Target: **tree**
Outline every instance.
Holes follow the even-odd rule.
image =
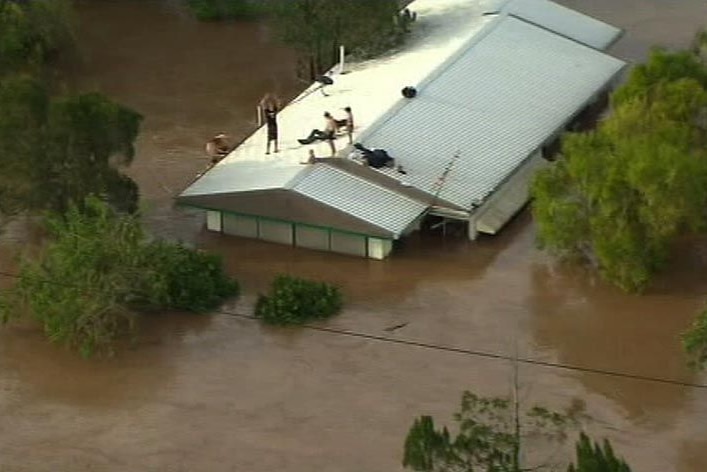
[[[707,165],[705,113],[707,109],[707,68],[689,52],[669,53],[655,49],[647,63],[636,68],[627,82],[613,97],[614,112],[597,130],[566,136],[563,142],[563,158],[556,165],[538,173],[532,187],[533,213],[538,226],[538,239],[542,245],[564,258],[587,261],[599,269],[606,279],[628,291],[640,291],[648,285],[653,275],[666,265],[673,243],[681,234],[704,231],[707,213]]]
[[[280,274],[273,280],[269,295],[260,295],[256,304],[255,315],[266,323],[280,325],[302,324],[312,320],[319,320],[328,318],[338,313],[342,307],[342,296],[339,288],[330,284],[312,281],[287,275]]]
[[[454,416],[459,432],[454,438],[446,427],[436,430],[434,420],[428,416],[422,416],[415,420],[407,435],[404,446],[403,467],[420,472],[518,472],[529,469],[522,463],[523,459],[521,447],[524,441],[539,438],[548,441],[561,441],[565,439],[566,428],[575,422],[574,415],[569,412],[564,414],[549,411],[543,408],[535,407],[521,415],[515,413],[515,404],[506,399],[480,397],[468,391],[463,393],[460,411]]]
[[[220,20],[230,18],[250,18],[264,12],[263,1],[253,0],[187,0],[187,4],[196,17],[200,20],[205,21],[209,21]]]
[[[616,457],[610,443],[605,439],[602,446],[592,442],[586,434],[581,433],[580,438],[577,443],[576,448],[577,462],[576,467],[573,463],[568,467],[568,472],[631,472],[629,466],[621,459]]]
[[[683,334],[682,339],[683,348],[689,357],[689,364],[694,368],[703,369],[707,360],[707,310],[704,310],[697,318],[689,330]]]
[[[140,226],[137,216],[118,213],[96,197],[89,197],[82,206],[71,205],[66,213],[49,215],[47,219],[50,241],[38,259],[24,259],[18,283],[12,290],[0,296],[0,321],[5,322],[18,316],[27,315],[38,321],[51,341],[77,349],[86,357],[97,352],[113,353],[115,342],[135,331],[136,312],[162,310],[204,311],[215,308],[226,298],[238,294],[238,285],[225,275],[219,258],[181,246],[158,241],[148,241]]]
[[[73,23],[71,5],[70,0],[33,0],[29,1],[7,0],[0,0],[0,76],[21,71],[37,71],[53,54],[73,43]]]
[[[14,317],[26,314],[38,321],[51,341],[78,349],[85,357],[101,350],[110,351],[115,340],[134,331],[135,317],[130,307],[133,279],[138,275],[140,253],[138,249],[144,236],[135,216],[116,217],[109,208],[96,199],[87,199],[84,211],[73,205],[65,215],[51,215],[47,220],[47,228],[52,239],[38,261],[25,260],[22,265],[19,282],[13,290],[3,296],[0,305],[0,317],[5,323]]]
[[[298,49],[308,58],[310,79],[324,72],[338,60],[338,47],[344,45],[348,51],[361,56],[369,56],[380,53],[400,43],[408,25],[398,16],[399,8],[397,0],[273,0],[273,18],[275,27],[284,42]]]
[[[707,87],[707,68],[692,51],[683,51],[671,52],[658,48],[653,48],[647,62],[636,66],[632,71],[628,81],[612,96],[612,103],[616,106],[635,98],[648,96],[658,85],[676,81],[687,78],[695,79],[703,88]]]
[[[704,63],[707,63],[707,29],[701,29],[696,35],[692,43],[691,52],[696,56]]]
[[[142,118],[139,114],[96,93],[50,99],[46,89],[38,80],[23,76],[13,76],[0,81],[0,149],[0,211],[6,215],[26,211],[33,212],[44,210],[65,211],[71,202],[81,205],[90,194],[104,195],[114,207],[123,211],[135,212],[138,202],[138,189],[133,181],[121,173],[119,169],[130,164],[134,155],[134,144]]]
[[[537,440],[554,442],[565,440],[567,427],[577,425],[577,407],[564,413],[556,413],[540,407],[534,407],[521,416],[517,411],[518,404],[504,399],[480,397],[468,391],[463,393],[461,411],[454,416],[459,432],[455,438],[446,427],[437,430],[431,416],[422,416],[415,420],[405,439],[403,467],[420,472],[515,472],[545,470],[559,470],[558,465],[549,463],[534,465],[527,464],[522,452],[538,445],[531,444]],[[617,459],[609,442],[605,440],[603,446],[594,445],[582,432],[576,446],[577,465],[570,464],[567,472],[631,472],[624,460]]]

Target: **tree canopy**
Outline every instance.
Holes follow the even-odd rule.
[[[569,465],[568,472],[631,472],[630,468],[623,459],[616,457],[611,444],[606,440],[600,445],[592,442],[586,434],[582,433],[577,443],[576,448],[577,463]]]
[[[89,194],[103,195],[114,207],[126,212],[135,212],[138,204],[138,190],[136,184],[118,169],[131,163],[134,154],[134,144],[142,118],[139,114],[96,93],[65,97],[51,98],[43,85],[37,79],[16,75],[0,81],[0,149],[0,213],[13,214],[23,211],[66,210],[71,202],[81,205]]]
[[[71,4],[70,0],[33,0],[29,1],[7,0],[0,0],[0,77],[7,74],[23,71],[35,71],[53,54],[73,41]]]
[[[576,446],[576,464],[565,465],[571,460],[548,460],[532,465],[523,450],[534,450],[533,456],[538,458],[537,449],[546,448],[550,443],[565,440],[569,428],[577,425],[577,407],[564,413],[553,412],[541,407],[521,411],[520,407],[506,399],[481,397],[470,392],[464,392],[460,411],[454,417],[459,433],[455,436],[445,427],[437,429],[431,416],[422,416],[415,420],[409,431],[404,446],[403,467],[419,472],[517,472],[535,470],[560,470],[560,464],[570,472],[631,472],[625,462],[616,457],[610,444],[605,440],[602,447],[592,443],[588,437],[582,433]]]
[[[459,433],[454,437],[446,427],[436,429],[433,418],[426,416],[422,416],[415,420],[407,435],[404,446],[403,467],[420,472],[518,472],[529,469],[523,462],[521,447],[523,443],[531,438],[541,438],[547,441],[564,440],[567,427],[573,425],[575,421],[573,415],[554,412],[538,407],[525,411],[516,417],[513,403],[506,399],[498,398],[485,398],[468,391],[463,393],[460,411],[454,417]]]
[[[337,62],[339,46],[344,45],[348,52],[361,56],[370,56],[387,50],[401,42],[408,27],[408,20],[399,15],[399,6],[397,0],[273,0],[272,4],[274,25],[284,42],[298,49],[310,58],[310,66],[312,75],[320,74]]]
[[[187,5],[198,19],[204,21],[209,21],[236,18],[240,19],[253,17],[266,11],[266,1],[260,0],[187,0]]]
[[[613,114],[591,132],[567,135],[562,142],[563,157],[553,166],[538,173],[532,187],[533,207],[540,244],[563,257],[588,261],[598,268],[606,279],[626,290],[639,291],[647,287],[653,275],[667,264],[672,246],[678,237],[687,233],[704,231],[707,220],[707,121],[707,67],[691,52],[672,53],[657,49],[653,51],[647,63],[636,66],[625,85],[612,96]]]
[[[137,216],[120,214],[96,197],[89,197],[82,206],[71,205],[65,213],[49,215],[47,222],[50,241],[38,259],[24,259],[19,280],[14,288],[0,296],[0,321],[6,322],[15,317],[26,315],[38,321],[51,341],[77,349],[84,355],[112,352],[116,341],[134,332],[136,311],[179,310],[202,312],[216,308],[226,298],[238,294],[238,285],[225,274],[219,257],[162,241],[149,241],[142,230]]]
[[[682,341],[683,347],[689,358],[689,363],[691,367],[702,370],[707,362],[707,308],[698,316],[688,331],[683,334]]]

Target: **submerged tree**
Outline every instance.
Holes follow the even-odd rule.
[[[216,308],[225,298],[238,294],[238,285],[225,274],[219,257],[162,241],[150,242],[142,231],[138,218],[134,215],[119,214],[96,197],[88,197],[81,207],[72,205],[64,215],[52,214],[47,219],[50,241],[38,259],[24,259],[18,283],[13,289],[0,295],[0,321],[6,322],[15,317],[26,315],[39,322],[51,341],[77,349],[86,356],[99,352],[112,352],[116,341],[134,332],[137,311],[178,310],[201,312]]]
[[[337,61],[339,46],[344,45],[348,51],[360,56],[370,56],[387,50],[401,42],[408,27],[407,16],[399,16],[399,6],[397,0],[273,0],[273,17],[275,26],[284,42],[298,49],[308,58],[310,75],[314,76],[325,71]]]
[[[628,81],[613,97],[614,113],[593,132],[567,135],[563,142],[563,158],[554,166],[538,173],[532,187],[533,207],[540,243],[560,256],[592,263],[606,279],[626,290],[639,291],[646,287],[655,273],[665,266],[673,243],[682,233],[703,231],[707,222],[707,124],[707,68],[693,55],[685,52],[673,53],[655,50],[646,64],[636,67]]]
[[[60,212],[66,210],[72,201],[80,205],[89,194],[103,195],[115,208],[129,212],[136,211],[138,202],[138,190],[135,183],[120,172],[120,168],[129,165],[134,155],[134,143],[138,133],[141,115],[96,93],[54,99],[50,98],[44,86],[35,79],[18,76],[0,80],[0,153],[0,213],[13,214],[23,211],[55,210]]]
[[[404,447],[403,467],[419,472],[517,472],[547,470],[556,471],[565,468],[560,463],[568,464],[569,460],[549,461],[531,464],[524,451],[533,450],[536,456],[539,447],[565,440],[568,428],[577,425],[577,406],[564,413],[552,412],[544,408],[536,407],[521,413],[518,404],[505,399],[480,397],[470,392],[464,392],[462,399],[461,411],[454,416],[458,431],[456,437],[445,427],[437,430],[432,417],[422,416],[415,420],[407,435]],[[624,461],[616,457],[608,441],[604,441],[603,447],[595,446],[583,432],[576,446],[576,466],[570,463],[568,472],[631,472]]]
[[[237,18],[241,19],[246,18],[250,18],[256,15],[261,14],[265,11],[265,4],[268,2],[261,0],[186,0],[188,6],[198,19],[204,21],[208,21]]]
[[[586,434],[581,433],[580,438],[577,443],[576,447],[577,463],[569,466],[568,472],[631,472],[630,468],[623,459],[617,458],[610,443],[605,439],[602,446],[592,442]]]
[[[72,13],[70,0],[33,0],[29,1],[9,0],[0,0],[0,76],[20,71],[36,70],[53,54],[73,42],[72,23]]]
[[[704,310],[697,318],[689,330],[683,335],[682,340],[683,347],[689,358],[689,364],[694,368],[702,370],[707,362],[707,310]]]
[[[696,55],[703,63],[707,63],[707,29],[702,28],[696,35],[692,43],[692,53]]]
[[[433,418],[424,415],[415,420],[407,435],[404,448],[403,467],[420,472],[518,472],[531,469],[523,461],[522,447],[525,442],[540,438],[551,442],[565,440],[567,427],[575,423],[573,414],[563,414],[536,407],[521,414],[516,411],[516,405],[506,399],[480,397],[468,391],[462,395],[461,409],[454,417],[459,433],[454,437],[446,427],[436,429]]]

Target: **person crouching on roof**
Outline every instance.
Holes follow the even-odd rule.
[[[205,147],[207,155],[211,158],[211,163],[216,163],[218,162],[229,153],[231,149],[228,140],[228,136],[224,133],[219,133],[207,142]]]

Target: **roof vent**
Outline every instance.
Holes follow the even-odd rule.
[[[409,99],[413,98],[417,95],[417,91],[415,87],[409,86],[407,86],[403,88],[401,92],[404,97]]]

